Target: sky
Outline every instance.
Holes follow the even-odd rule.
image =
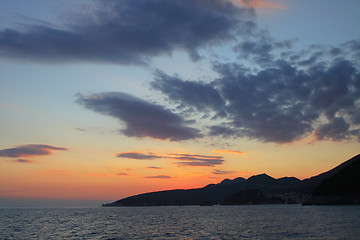
[[[359,153],[360,144],[360,17],[358,13],[360,2],[356,0],[335,1],[255,0],[79,0],[47,1],[0,0],[0,206],[57,205],[111,202],[131,195],[160,190],[197,188],[229,178],[244,177],[265,173],[275,178],[290,176],[304,179],[328,170]]]

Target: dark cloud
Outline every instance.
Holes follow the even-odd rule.
[[[123,158],[133,159],[144,160],[149,160],[161,158],[163,157],[151,154],[146,154],[138,152],[122,152],[124,153],[120,153],[116,154],[116,157]]]
[[[191,166],[196,167],[200,166],[209,167],[213,167],[217,165],[221,165],[225,162],[222,156],[211,156],[203,155],[183,154],[168,154],[171,156],[167,158],[178,160],[180,161],[176,163],[180,165],[181,166]]]
[[[19,163],[34,163],[34,161],[33,160],[23,159],[17,159],[13,160],[14,162]]]
[[[213,172],[213,174],[218,175],[223,175],[235,173],[234,171],[226,171],[215,169]]]
[[[153,88],[162,92],[165,92],[170,99],[180,104],[189,105],[193,106],[197,110],[203,111],[207,109],[215,110],[219,110],[224,105],[224,101],[217,91],[212,86],[205,83],[192,81],[184,81],[178,77],[171,77],[160,71],[155,71],[155,81],[152,81],[151,85]]]
[[[347,138],[351,135],[349,131],[350,125],[343,118],[335,117],[335,118],[331,119],[329,123],[321,125],[315,132],[316,136],[319,140],[327,139],[334,140],[342,140]]]
[[[262,67],[265,67],[272,63],[274,56],[274,51],[277,50],[287,49],[291,49],[292,46],[295,40],[275,41],[271,38],[269,33],[263,30],[255,29],[254,32],[256,32],[252,37],[246,38],[239,43],[235,46],[234,51],[239,53],[239,57],[242,59],[246,59],[252,61]]]
[[[164,159],[177,160],[176,164],[180,165],[181,166],[195,166],[193,167],[201,166],[212,167],[218,165],[222,165],[225,161],[222,156],[201,155],[191,154],[169,154],[159,155],[150,153],[134,152],[124,152],[116,155],[118,157],[132,159],[143,160]],[[152,166],[149,167],[149,169],[161,169],[163,168]]]
[[[128,176],[130,174],[126,173],[116,173],[117,176]]]
[[[45,62],[64,62],[73,61],[108,62],[123,64],[146,64],[151,57],[168,54],[175,50],[185,50],[194,60],[199,58],[198,50],[202,47],[221,43],[234,38],[238,34],[247,34],[255,24],[250,20],[255,17],[253,9],[239,7],[229,1],[213,0],[109,0],[105,1],[97,0],[69,15],[68,22],[59,27],[55,27],[49,24],[25,25],[23,30],[15,29],[4,29],[0,31],[0,57]]]
[[[171,176],[163,175],[158,175],[154,176],[147,176],[143,178],[156,179],[171,179],[172,177]]]
[[[226,124],[222,124],[224,125],[217,125],[208,127],[210,131],[209,130],[209,135],[212,136],[220,136],[224,138],[227,138],[238,135],[238,130],[233,128],[230,126],[226,126]]]
[[[52,146],[43,144],[30,144],[26,145],[22,145],[12,148],[11,148],[0,150],[0,157],[6,157],[13,158],[24,157],[39,156],[50,155],[52,151],[64,151],[68,149],[64,148],[56,147]]]
[[[116,92],[108,92],[86,96],[79,95],[76,102],[93,111],[107,115],[109,115],[120,120],[126,124],[126,128],[121,132],[130,137],[148,137],[165,140],[175,141],[193,139],[201,137],[199,130],[186,126],[187,122],[180,116],[163,107],[140,99],[124,93]]]
[[[154,166],[150,166],[146,168],[151,169],[156,169],[159,170],[164,168]]]
[[[213,111],[214,124],[208,127],[210,136],[235,137],[245,137],[266,142],[287,143],[314,133],[318,140],[337,140],[359,138],[360,108],[360,44],[359,40],[342,44],[337,47],[319,46],[312,46],[305,51],[283,53],[281,59],[269,54],[267,59],[263,59],[258,63],[259,69],[250,69],[239,63],[214,63],[214,70],[219,74],[219,78],[209,83],[183,81],[180,77],[170,77],[163,74],[158,74],[151,86],[162,92],[173,102],[189,108],[195,108],[199,112]],[[267,53],[281,43],[272,42],[271,46],[248,46],[246,54],[256,57],[262,52]],[[191,87],[198,89],[196,97],[191,97]],[[209,93],[215,96],[214,100],[209,100]],[[261,39],[258,44],[262,44]]]

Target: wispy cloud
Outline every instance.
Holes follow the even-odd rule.
[[[80,128],[75,128],[75,130],[83,132],[87,131],[85,130],[87,129]]]
[[[154,166],[150,166],[146,168],[151,169],[155,169],[160,170],[164,168]]]
[[[121,176],[128,176],[130,174],[126,173],[120,172],[122,173],[117,173],[114,175]]]
[[[20,163],[35,163],[35,161],[34,160],[22,159],[17,159],[13,160],[13,162]]]
[[[158,175],[154,176],[147,176],[143,178],[156,179],[170,179],[173,177],[166,175]]]
[[[140,160],[145,160],[164,159],[177,160],[176,163],[180,166],[206,167],[213,167],[218,165],[222,165],[225,161],[222,156],[201,155],[184,153],[174,154],[175,153],[161,154],[163,155],[158,154],[138,152],[124,152],[116,154],[117,157],[124,158]],[[147,168],[158,169],[162,168],[152,166]]]
[[[139,152],[123,152],[121,153],[116,154],[116,157],[123,158],[133,159],[144,160],[151,160],[161,158],[163,157],[151,154],[146,154]]]
[[[125,176],[129,176],[129,174],[124,172],[120,172],[116,173],[93,173],[87,174],[87,176],[96,177],[103,177],[107,178],[112,177]]]
[[[218,175],[223,175],[237,173],[234,171],[226,171],[215,169],[213,172],[213,174]]]
[[[222,156],[213,156],[203,155],[183,154],[168,154],[171,156],[167,158],[169,158],[178,160],[180,161],[176,163],[180,165],[181,166],[196,166],[213,167],[217,165],[221,165],[225,162]]]
[[[41,144],[29,144],[25,145],[21,145],[13,148],[9,148],[0,150],[0,157],[7,157],[12,158],[25,157],[40,156],[49,155],[54,151],[66,151],[67,149],[65,148],[57,147],[49,145]]]
[[[215,150],[212,152],[218,153],[233,154],[245,154],[245,152],[233,150]]]

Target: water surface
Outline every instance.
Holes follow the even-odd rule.
[[[360,206],[311,206],[289,205],[246,205],[242,206],[217,206],[201,207],[197,206],[175,207],[141,207],[87,208],[4,208],[0,209],[0,239],[360,239]]]

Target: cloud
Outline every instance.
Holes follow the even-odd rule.
[[[172,153],[160,155],[150,153],[134,152],[123,152],[116,155],[118,157],[131,159],[142,160],[164,159],[177,160],[177,164],[181,166],[185,166],[202,167],[200,166],[212,167],[218,165],[222,165],[225,161],[222,156],[200,155],[184,153],[176,154]],[[153,166],[147,168],[156,169],[163,169],[161,168]]]
[[[226,171],[215,169],[213,172],[213,174],[218,175],[223,175],[235,173],[234,171]]]
[[[128,176],[130,174],[126,173],[116,173],[117,176]]]
[[[214,150],[215,153],[222,153],[237,154],[245,154],[245,152],[232,150]]]
[[[330,140],[339,141],[347,138],[352,135],[349,131],[350,126],[344,119],[339,117],[334,117],[336,118],[331,119],[328,123],[320,125],[318,129],[316,130],[315,134],[318,140],[328,139]]]
[[[86,130],[87,129],[80,128],[76,128],[74,129],[81,132],[85,132]]]
[[[213,167],[217,165],[221,165],[225,162],[222,156],[211,156],[203,155],[183,154],[169,154],[168,158],[178,160],[180,161],[176,163],[180,165],[180,166],[184,166],[203,167]]]
[[[26,145],[22,145],[12,148],[11,148],[0,150],[0,157],[7,157],[11,158],[26,157],[39,156],[50,155],[52,151],[64,151],[68,150],[65,148],[55,147],[50,145],[40,144],[30,144]]]
[[[233,0],[234,2],[238,2],[247,7],[254,8],[262,8],[277,9],[286,10],[287,8],[286,6],[280,3],[276,2],[269,1],[263,0]]]
[[[201,135],[197,129],[186,126],[187,121],[180,116],[175,114],[162,106],[154,104],[121,92],[104,92],[106,93],[95,94],[87,96],[79,95],[76,101],[78,103],[89,109],[99,113],[111,116],[125,123],[126,128],[120,131],[127,136],[132,137],[149,137],[163,140],[176,141],[193,139],[201,137]]]
[[[116,157],[123,158],[133,159],[144,160],[149,160],[161,158],[163,157],[151,154],[146,154],[139,152],[124,152],[116,154]]]
[[[255,69],[251,69],[239,63],[214,63],[213,67],[220,77],[208,83],[193,81],[192,85],[199,88],[196,99],[189,97],[189,80],[183,80],[179,77],[171,77],[164,74],[157,74],[152,84],[153,88],[160,91],[173,103],[181,105],[182,108],[195,109],[206,114],[213,123],[206,122],[209,136],[234,137],[255,139],[264,142],[288,143],[312,134],[316,136],[318,140],[325,140],[360,139],[360,73],[359,69],[360,55],[360,40],[349,41],[336,47],[330,46],[311,46],[307,49],[299,52],[295,52],[287,50],[278,55],[274,55],[271,51],[283,49],[283,44],[275,43],[271,38],[267,40],[270,44],[269,50],[251,49],[247,52],[249,58],[254,59]],[[209,92],[222,101],[208,101]],[[262,44],[264,36],[260,34],[256,44]],[[258,58],[264,50],[266,57],[260,60]],[[305,64],[304,60],[312,59]]]
[[[276,41],[272,38],[267,30],[256,29],[251,37],[246,38],[242,40],[236,45],[234,49],[239,55],[239,59],[245,59],[258,65],[262,68],[272,66],[274,58],[275,58],[274,51],[286,50],[290,50],[296,40],[292,40]]]
[[[35,161],[34,160],[22,159],[17,159],[13,160],[14,162],[19,163],[34,163]]]
[[[220,136],[224,138],[228,138],[234,136],[235,136],[238,134],[238,130],[227,125],[230,125],[228,124],[225,124],[221,125],[216,125],[207,127],[210,129],[209,135],[212,136]],[[224,116],[227,117],[227,116],[228,115]]]
[[[154,166],[150,166],[146,168],[151,169],[156,169],[159,170],[164,168]]]
[[[107,62],[126,65],[131,64],[143,65],[148,63],[152,57],[169,54],[175,50],[185,50],[194,60],[199,58],[198,50],[204,47],[219,44],[232,39],[241,32],[246,33],[253,24],[250,20],[255,17],[253,9],[243,8],[226,1],[212,0],[185,0],[179,1],[157,0],[109,0],[105,1],[95,0],[70,14],[61,26],[54,26],[54,24],[24,24],[23,29],[3,29],[0,33],[0,57],[13,59],[46,62],[76,62],[80,61],[93,62]]]
[[[172,177],[171,176],[163,175],[158,175],[154,176],[147,176],[143,178],[156,179],[171,179]]]
[[[152,81],[151,84],[152,88],[158,90],[162,92],[166,92],[167,96],[173,101],[182,105],[188,105],[190,104],[197,110],[203,111],[205,109],[215,109],[217,110],[223,106],[225,102],[217,91],[212,86],[205,83],[193,81],[184,81],[178,77],[174,76],[169,76],[159,70],[155,72],[155,81]]]

